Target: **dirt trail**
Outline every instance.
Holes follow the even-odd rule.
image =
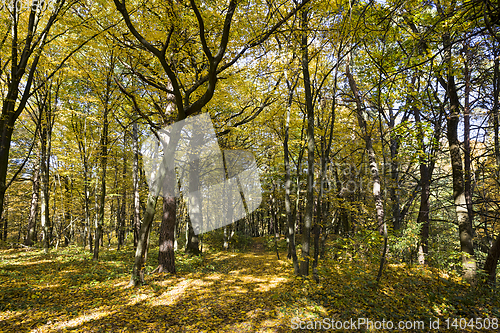
[[[252,246],[251,247],[251,251],[255,253],[256,254],[263,254],[265,251],[265,247],[264,243],[265,239],[264,238],[256,237],[257,238],[253,238]]]

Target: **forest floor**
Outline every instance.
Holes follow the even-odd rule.
[[[180,250],[176,257],[177,275],[155,274],[146,275],[146,285],[136,288],[127,288],[133,255],[130,247],[121,251],[103,248],[98,262],[91,261],[89,252],[76,247],[61,248],[48,254],[38,249],[0,249],[0,332],[63,332],[67,331],[90,332],[288,332],[302,323],[303,327],[316,324],[316,328],[309,331],[320,331],[319,322],[324,330],[329,323],[355,324],[356,328],[347,326],[346,332],[367,331],[385,332],[357,325],[362,318],[387,325],[390,319],[396,329],[400,320],[411,326],[422,320],[425,328],[403,330],[407,332],[449,331],[454,332],[478,332],[477,326],[472,327],[469,320],[475,318],[490,318],[490,332],[499,331],[492,325],[500,318],[498,289],[476,288],[436,270],[390,264],[386,268],[380,285],[375,284],[377,265],[375,261],[336,258],[320,262],[320,282],[294,277],[291,263],[281,251],[279,261],[275,252],[269,250],[265,238],[255,239],[245,252],[209,252],[197,257],[183,256]],[[151,248],[148,271],[153,271],[156,248]],[[428,326],[431,320],[435,325],[438,318],[440,330],[433,330]]]

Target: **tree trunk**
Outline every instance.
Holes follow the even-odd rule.
[[[393,226],[394,230],[399,230],[401,226],[401,212],[400,208],[399,187],[399,171],[398,154],[400,141],[400,137],[391,136],[390,142],[391,164],[391,175],[392,183],[390,189],[390,195],[392,203],[392,212]],[[393,114],[392,107],[389,110],[389,129],[392,134],[395,124],[395,120],[396,116]]]
[[[367,128],[365,111],[363,105],[355,80],[350,72],[349,63],[346,66],[346,73],[352,93],[353,93],[356,104],[356,110],[358,121],[361,131],[361,133],[364,137],[365,147],[368,157],[373,183],[373,193],[376,209],[376,214],[379,233],[384,237],[384,243],[379,271],[377,277],[377,282],[380,280],[385,262],[385,258],[387,249],[387,229],[384,217],[384,209],[381,194],[381,188],[377,162],[376,161],[376,157],[371,138]]]
[[[118,220],[118,228],[117,232],[118,244],[118,250],[124,245],[125,235],[125,226],[126,216],[127,188],[126,184],[127,178],[127,159],[125,154],[123,160],[122,183],[122,192],[120,205],[119,209]],[[124,146],[126,146],[126,135],[124,135]]]
[[[470,79],[471,81],[470,75],[469,64],[471,60],[470,53],[468,49],[468,41],[465,41],[465,66],[464,70],[465,84],[465,96],[464,119],[464,189],[468,218],[470,224],[472,229],[473,217],[472,194],[471,181],[471,162],[470,157],[471,155],[470,142]]]
[[[5,84],[6,93],[3,97],[0,118],[0,221],[3,213],[4,198],[7,188],[6,180],[12,136],[16,121],[24,110],[27,102],[32,92],[32,84],[42,51],[47,42],[47,38],[50,34],[50,30],[56,21],[57,15],[65,11],[56,9],[65,4],[58,1],[54,6],[54,10],[50,16],[40,20],[41,13],[35,5],[30,7],[28,16],[21,19],[21,12],[15,4],[10,12],[10,29],[11,35],[4,47],[10,50],[9,62],[0,71],[1,79]],[[37,32],[43,31],[43,36],[38,36]],[[33,45],[34,41],[38,41],[39,45]],[[41,21],[46,22],[39,27]]]
[[[156,207],[157,199],[158,197],[151,193],[150,193],[147,200],[147,204],[143,222],[139,233],[134,262],[133,270],[129,286],[135,286],[140,285],[144,283],[144,268],[148,245],[147,240],[152,222],[153,220]]]
[[[8,119],[12,117],[8,115],[15,111],[5,111],[5,105],[11,103],[4,103],[4,106],[2,110],[2,114],[0,117],[0,129],[1,133],[0,142],[0,221],[2,221],[3,212],[4,208],[4,202],[5,194],[7,189],[7,185],[6,181],[8,165],[9,156],[11,141],[15,119]],[[4,115],[8,112],[7,116]]]
[[[200,181],[199,176],[201,171],[199,165],[201,161],[194,156],[193,161],[189,163],[189,190],[188,201],[189,217],[187,221],[187,229],[188,229],[185,253],[191,255],[200,255],[199,240],[193,229],[193,221],[199,227],[201,227],[203,222],[203,218],[201,210],[202,208],[202,199],[199,186]],[[199,142],[195,142],[194,145],[199,145]],[[174,217],[174,224],[175,222],[175,215]]]
[[[83,161],[84,163],[84,196],[85,204],[84,202],[85,214],[85,229],[86,233],[84,240],[84,249],[88,238],[89,248],[90,252],[92,252],[93,246],[90,217],[90,194],[89,190],[88,167],[88,162],[85,157]]]
[[[427,258],[428,256],[428,248],[429,226],[429,207],[430,185],[430,174],[428,166],[425,161],[420,161],[420,174],[421,192],[421,196],[419,212],[417,219],[417,223],[421,224],[420,237],[420,241],[418,254],[418,258],[419,264],[424,265],[428,264]]]
[[[9,220],[8,213],[8,196],[6,196],[4,202],[5,207],[5,212],[4,216],[0,221],[0,239],[2,239],[5,241],[7,241],[8,231],[8,218]]]
[[[191,255],[198,255],[202,252],[200,252],[199,243],[199,238],[194,232],[194,231],[190,217],[186,220],[188,230],[187,231],[187,240],[186,244],[185,253]]]
[[[421,224],[420,237],[420,242],[418,252],[418,260],[420,265],[427,265],[428,249],[429,227],[429,207],[430,185],[431,176],[427,160],[424,155],[426,149],[424,141],[424,133],[422,127],[419,108],[414,106],[413,111],[417,128],[417,138],[419,146],[419,163],[421,192],[419,213],[417,219],[417,223]]]
[[[494,151],[497,169],[497,179],[500,179],[500,151],[499,128],[499,106],[500,84],[500,69],[499,53],[498,50],[495,54],[494,68],[493,87],[493,107],[491,112],[491,116],[493,121],[494,133]],[[484,270],[490,283],[495,283],[496,277],[496,270],[500,254],[500,234],[498,234],[494,243],[489,250],[484,266]]]
[[[277,209],[275,199],[275,191],[276,185],[274,181],[273,180],[273,184],[269,200],[269,210],[271,229],[274,235],[274,239],[275,251],[277,255],[277,259],[280,260],[278,248],[278,243],[279,233],[278,228]]]
[[[314,131],[314,119],[313,98],[311,88],[309,69],[308,42],[307,34],[308,28],[308,10],[302,10],[301,24],[303,31],[301,40],[302,58],[302,68],[304,85],[305,99],[307,114],[307,138],[308,160],[307,183],[307,194],[304,225],[302,233],[302,256],[300,264],[300,276],[309,276],[310,237],[311,226],[313,222],[314,194],[314,150],[315,146]]]
[[[475,279],[476,271],[476,264],[473,245],[473,236],[472,223],[469,219],[465,194],[464,179],[460,149],[460,143],[458,139],[458,126],[460,118],[460,103],[455,82],[454,76],[450,74],[452,70],[451,57],[451,43],[449,33],[443,34],[443,42],[445,49],[445,60],[448,64],[448,69],[449,73],[446,81],[440,77],[438,77],[439,82],[445,90],[450,102],[450,111],[447,120],[447,136],[449,144],[452,171],[453,185],[453,195],[459,229],[459,237],[462,254],[462,264],[464,271],[464,278],[471,282]]]
[[[73,225],[71,213],[71,206],[66,204],[64,206],[64,218],[66,227],[65,228],[65,246],[67,246],[72,242],[73,238]],[[69,202],[72,202],[72,185],[70,185],[70,179],[67,175],[64,179],[64,184],[66,196],[69,200]]]
[[[500,81],[500,77],[499,62],[500,52],[497,51],[495,55],[494,68],[494,72],[493,103],[492,113],[494,133],[494,147],[496,163],[499,168],[497,174],[498,179],[500,179],[500,145],[499,132],[500,128],[499,109]]]
[[[176,198],[172,195],[163,196],[163,211],[162,220],[160,228],[159,243],[160,241],[158,260],[159,265],[158,270],[159,273],[164,272],[175,274],[176,272],[175,263],[174,240],[174,233],[176,218]]]
[[[39,120],[41,123],[41,128],[40,132],[41,138],[41,152],[40,163],[41,185],[41,225],[43,236],[44,253],[47,253],[50,245],[50,238],[49,231],[50,227],[49,210],[49,180],[50,154],[48,145],[49,137],[49,125],[48,113],[41,111]],[[45,110],[45,107],[41,108]]]
[[[140,208],[139,185],[139,159],[138,136],[138,126],[137,122],[133,122],[133,136],[132,134],[133,141],[133,155],[134,153],[133,162],[133,187],[134,209],[133,222],[134,244],[134,248],[138,248],[137,247],[138,240],[141,227],[140,214]]]
[[[373,191],[372,191],[376,207],[377,227],[381,235],[384,235],[386,229],[384,217],[384,211],[381,193],[380,177],[379,175],[375,152],[373,148],[372,140],[367,128],[365,111],[362,102],[356,83],[349,69],[349,63],[346,67],[346,73],[352,93],[353,92],[356,105],[358,123],[365,142],[365,147],[368,157],[373,183]]]
[[[28,223],[27,233],[25,241],[25,245],[29,246],[33,245],[36,238],[36,222],[39,202],[40,192],[40,180],[39,159],[38,155],[38,165],[34,166],[33,173],[32,198],[30,208],[30,214],[29,218]]]
[[[288,253],[287,257],[293,261],[294,272],[297,276],[299,273],[299,266],[296,252],[295,233],[295,222],[292,215],[290,198],[291,184],[290,170],[289,153],[288,140],[289,142],[289,127],[291,111],[291,106],[293,93],[293,89],[290,89],[286,118],[284,139],[283,143],[284,147],[284,155],[285,177],[285,208],[287,220],[288,230],[287,234],[288,240]]]
[[[101,156],[100,160],[101,176],[101,181],[99,201],[99,209],[96,230],[95,246],[94,247],[93,260],[99,260],[99,251],[101,240],[103,236],[104,217],[105,209],[106,185],[106,172],[107,166],[108,144],[108,129],[109,125],[108,118],[108,108],[109,94],[107,94],[105,106],[103,112],[103,127],[101,135]],[[107,91],[109,92],[111,82],[111,78],[108,76],[107,85]]]

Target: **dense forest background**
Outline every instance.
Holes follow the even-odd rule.
[[[291,1],[255,0],[88,1],[80,0],[7,0],[0,5],[0,85],[2,104],[0,123],[0,233],[2,247],[58,254],[68,248],[83,249],[86,257],[105,262],[110,250],[127,251],[130,285],[143,285],[146,273],[176,273],[188,258],[209,251],[239,251],[250,247],[255,236],[281,260],[292,274],[321,281],[331,261],[350,265],[357,260],[368,260],[372,266],[371,277],[379,284],[390,267],[421,267],[461,278],[472,286],[495,282],[500,251],[500,155],[499,126],[500,61],[500,6],[491,0],[372,1],[314,0]],[[246,150],[255,156],[261,177],[262,202],[259,208],[235,223],[201,235],[193,233],[185,197],[171,195],[159,196],[148,188],[141,146],[146,139],[166,126],[202,113],[210,114],[221,150]]]

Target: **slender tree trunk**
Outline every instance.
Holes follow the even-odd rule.
[[[40,115],[41,128],[40,132],[41,138],[41,151],[40,164],[41,186],[41,225],[43,236],[44,251],[47,253],[50,245],[50,236],[49,231],[50,227],[49,210],[49,156],[48,148],[49,134],[49,121],[47,113],[42,111]]]
[[[96,234],[94,250],[93,256],[93,260],[99,260],[99,250],[101,241],[103,234],[104,218],[105,208],[106,186],[106,172],[107,166],[108,144],[108,129],[109,125],[108,118],[108,101],[109,95],[107,95],[105,106],[103,113],[103,127],[101,135],[101,156],[100,160],[101,176],[101,181],[99,201],[99,209],[96,228]],[[107,90],[109,91],[111,82],[111,78],[109,76],[107,86],[108,84]]]
[[[39,155],[37,159],[38,165],[34,166],[33,176],[32,193],[32,198],[30,208],[30,214],[29,218],[28,223],[27,233],[25,241],[25,245],[29,246],[33,245],[36,238],[36,222],[39,202],[40,192],[40,180],[39,159]]]
[[[380,234],[384,235],[385,226],[383,202],[382,201],[380,179],[376,157],[373,147],[372,140],[367,128],[365,111],[362,102],[356,83],[349,69],[349,64],[346,67],[346,74],[348,78],[350,87],[353,93],[356,104],[358,122],[364,139],[372,176],[373,184],[373,195],[376,208],[377,226]]]
[[[291,111],[291,106],[293,93],[293,89],[290,89],[286,118],[285,128],[284,143],[283,141],[284,149],[284,155],[285,177],[285,208],[287,219],[288,230],[287,234],[288,238],[288,259],[292,259],[293,262],[294,272],[297,276],[299,273],[299,266],[296,252],[295,235],[295,222],[292,215],[291,206],[290,195],[291,187],[289,153],[288,140],[289,142],[289,127]]]
[[[147,200],[147,204],[143,222],[139,233],[137,245],[135,255],[133,270],[129,286],[135,286],[140,285],[144,283],[144,266],[146,258],[148,245],[147,241],[150,229],[156,208],[157,198],[159,198],[152,193],[150,193]]]
[[[133,162],[133,187],[134,209],[133,222],[134,242],[134,246],[136,249],[137,245],[141,226],[140,215],[140,208],[139,185],[139,159],[138,136],[138,126],[137,122],[133,122],[133,133],[132,137],[133,141],[133,155],[134,153]]]
[[[272,192],[271,190],[269,201],[269,210],[271,225],[271,229],[274,235],[274,239],[275,251],[277,255],[277,259],[280,260],[278,248],[278,241],[279,235],[278,228],[277,209],[275,199],[275,191],[276,185],[274,181],[273,180]]]
[[[428,248],[429,226],[429,207],[430,185],[430,174],[428,166],[426,161],[421,157],[419,169],[420,168],[421,197],[420,204],[419,213],[417,219],[417,223],[421,224],[420,237],[420,241],[418,255],[419,264],[424,265],[428,263],[427,259],[428,255]],[[420,142],[423,144],[423,137]],[[424,154],[421,151],[420,154]]]
[[[467,208],[468,218],[472,228],[473,216],[472,194],[471,181],[471,162],[470,155],[471,157],[470,138],[470,73],[469,64],[471,60],[470,57],[470,52],[468,49],[468,41],[465,41],[466,45],[464,47],[466,55],[465,56],[465,71],[464,75],[465,79],[465,96],[464,119],[464,189]]]
[[[189,196],[188,194],[189,201],[188,208],[190,212],[187,222],[187,227],[188,231],[187,236],[186,248],[185,252],[190,255],[200,255],[199,240],[193,229],[193,222],[200,227],[202,226],[203,220],[201,209],[202,209],[202,199],[199,186],[200,181],[199,177],[200,171],[200,160],[194,157],[194,160],[189,165]],[[166,228],[169,224],[165,222],[165,226]],[[200,144],[197,141],[195,145]]]
[[[127,188],[126,184],[127,178],[127,159],[125,154],[123,160],[122,183],[122,193],[120,205],[118,219],[118,230],[117,234],[118,240],[118,250],[124,245],[125,235],[125,226],[126,216],[127,198],[126,200],[127,194]],[[124,135],[124,146],[126,146],[126,135]]]
[[[88,169],[88,163],[85,157],[84,160],[84,196],[85,204],[84,202],[85,214],[85,228],[86,234],[84,238],[84,249],[86,245],[85,243],[88,239],[90,253],[92,252],[93,246],[93,241],[91,229],[90,214],[90,192],[89,188]]]
[[[229,235],[230,233],[229,228],[228,226],[224,226],[223,233],[223,250],[228,250],[229,244]]]
[[[302,11],[301,23],[303,31],[301,40],[302,58],[302,68],[304,85],[305,99],[307,114],[307,137],[308,159],[307,184],[307,195],[305,215],[303,232],[302,233],[302,256],[300,264],[300,275],[305,276],[309,275],[310,238],[310,233],[313,221],[314,195],[314,190],[313,186],[314,182],[314,150],[315,146],[314,131],[314,119],[313,98],[311,88],[309,69],[308,40],[307,36],[308,26],[308,13],[307,9]]]
[[[5,212],[4,216],[0,221],[0,239],[2,239],[5,241],[7,241],[8,231],[8,222],[9,218],[8,213],[8,196],[6,196],[4,202],[5,208],[4,206]]]
[[[390,195],[392,203],[392,212],[393,226],[394,230],[399,230],[401,226],[401,216],[399,190],[399,165],[397,157],[398,155],[400,139],[399,137],[391,136],[390,142],[391,164],[391,177],[392,183],[390,189]],[[392,133],[395,125],[395,116],[393,112],[392,108],[390,108],[389,113],[389,129]]]
[[[376,214],[379,233],[384,237],[384,243],[379,271],[377,277],[377,282],[380,280],[385,262],[385,258],[387,249],[387,229],[384,217],[384,209],[381,194],[381,188],[378,167],[376,160],[376,157],[371,138],[367,128],[365,111],[363,105],[355,80],[351,73],[350,74],[349,63],[346,66],[346,75],[348,79],[350,88],[353,93],[356,104],[358,122],[364,139],[372,176],[373,184],[373,193],[376,209]]]
[[[500,82],[500,77],[499,62],[500,52],[497,51],[495,56],[494,67],[494,75],[493,100],[494,98],[492,112],[494,135],[494,147],[496,163],[499,168],[497,174],[498,179],[500,179],[500,137],[499,133],[500,127],[499,108]]]
[[[90,252],[94,252],[92,250],[93,247],[90,218],[90,211],[89,168],[89,156],[87,150],[87,124],[86,120],[82,120],[76,117],[72,116],[72,122],[71,122],[74,134],[77,141],[81,160],[83,165],[83,186],[84,194],[83,192],[84,202],[84,215],[85,213],[84,221],[83,244],[83,248],[85,249],[88,240]]]
[[[428,253],[428,248],[429,228],[430,224],[429,217],[429,204],[430,190],[431,172],[425,154],[426,149],[424,141],[424,134],[421,121],[420,110],[418,107],[414,106],[413,111],[417,128],[417,138],[419,146],[419,160],[420,180],[421,192],[419,213],[417,219],[417,223],[421,224],[420,237],[420,242],[418,252],[418,260],[420,265],[425,265],[429,262],[427,261]]]
[[[70,205],[66,202],[64,205],[64,212],[65,230],[65,246],[68,246],[72,240],[72,231],[73,227],[72,224],[71,209]],[[65,178],[64,176],[65,197],[69,198],[69,202],[72,202],[71,198],[72,196],[72,192],[70,184],[70,180],[69,176],[66,176]],[[64,198],[61,199],[64,200]]]

